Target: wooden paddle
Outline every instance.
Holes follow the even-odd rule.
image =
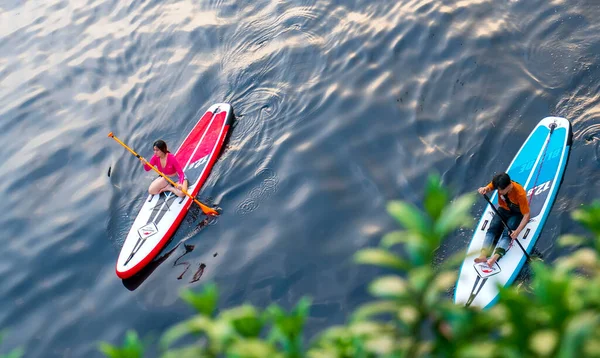
[[[139,159],[143,161],[145,164],[149,166],[162,177],[168,181],[172,185],[176,187],[176,183],[173,182],[169,177],[165,175],[161,172],[154,166],[149,163],[146,159],[142,157],[133,150],[119,139],[111,132],[107,136],[113,139],[125,148],[131,153]],[[183,193],[194,201],[198,205],[199,205],[202,210],[206,215],[215,216],[219,215],[216,210],[207,206],[198,200],[190,194],[182,189],[180,189]]]
[[[495,212],[500,218],[502,222],[508,231],[510,236],[511,233],[512,235],[513,230],[509,227],[504,219],[486,194],[482,194],[485,199],[490,205]],[[517,239],[512,240],[517,242],[518,246],[520,247],[527,258],[528,261],[532,261],[530,256],[523,247],[517,237]]]

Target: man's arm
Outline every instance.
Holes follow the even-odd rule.
[[[513,239],[516,239],[520,233],[524,228],[527,224],[530,218],[530,213],[528,213],[524,215],[517,229],[515,229],[511,235],[512,240]]]
[[[479,193],[483,195],[488,193],[494,190],[492,182],[490,182],[487,186],[483,187],[480,187],[478,190]]]

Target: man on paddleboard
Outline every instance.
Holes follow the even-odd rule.
[[[177,174],[178,178],[178,182],[176,187],[173,187],[167,180],[160,176],[151,183],[148,190],[151,195],[159,194],[165,191],[170,191],[180,198],[186,195],[182,192],[188,190],[188,182],[182,169],[175,156],[168,151],[166,143],[162,140],[157,140],[153,145],[154,154],[149,163],[154,166],[165,175],[170,177]],[[141,158],[140,160],[144,165],[144,169],[147,171],[153,169],[145,163]]]
[[[502,173],[494,176],[492,180],[487,186],[479,188],[478,192],[483,195],[488,193],[494,190],[498,190],[498,200],[499,206],[498,211],[512,231],[509,235],[509,229],[503,227],[502,219],[497,214],[493,218],[486,234],[480,256],[474,260],[478,263],[487,261],[488,266],[492,267],[507,251],[512,240],[516,239],[528,222],[530,218],[530,210],[526,192],[520,184],[511,180],[507,173]],[[501,233],[501,236],[497,244],[492,257],[488,259],[487,257],[491,252],[495,240]]]

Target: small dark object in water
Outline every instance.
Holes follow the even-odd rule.
[[[215,257],[219,254],[217,253],[215,253],[214,252],[213,257]]]
[[[111,173],[111,166],[109,166],[108,173],[108,177],[110,177]]]

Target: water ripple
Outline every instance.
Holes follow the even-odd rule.
[[[505,166],[538,120],[549,115],[564,116],[573,122],[574,140],[571,158],[551,220],[550,234],[538,243],[539,250],[560,256],[552,238],[573,225],[561,213],[588,201],[589,187],[600,180],[599,69],[600,29],[597,20],[600,10],[593,2],[487,0],[372,2],[307,1],[155,0],[73,2],[52,0],[41,3],[5,1],[0,4],[0,130],[4,150],[12,156],[0,166],[1,213],[0,306],[17,308],[0,311],[0,326],[20,334],[7,336],[4,347],[28,346],[28,357],[58,357],[97,354],[96,341],[120,342],[125,331],[132,327],[145,336],[177,322],[188,310],[178,298],[180,288],[200,286],[209,280],[218,281],[226,306],[249,301],[262,306],[274,302],[290,307],[304,294],[314,297],[315,309],[308,321],[309,336],[334,322],[343,322],[348,312],[367,298],[364,286],[373,276],[346,264],[357,249],[376,243],[382,234],[397,227],[385,213],[385,203],[392,198],[419,203],[427,173],[437,171],[457,192],[469,192]],[[153,176],[143,171],[136,158],[105,137],[110,130],[145,157],[151,155],[151,142],[160,137],[175,147],[211,103],[232,102],[237,118],[231,137],[198,197],[222,207],[222,215],[207,224],[197,208],[192,209],[149,274],[125,289],[114,273],[115,259]],[[453,236],[443,251],[448,256],[463,249],[470,233],[466,229]]]

